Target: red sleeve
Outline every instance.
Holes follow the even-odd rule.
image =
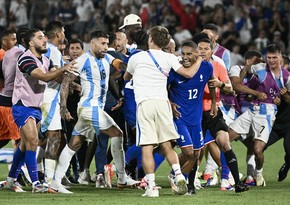
[[[173,9],[174,13],[180,17],[183,15],[184,11],[183,5],[180,3],[180,0],[170,0],[170,4],[172,9]]]

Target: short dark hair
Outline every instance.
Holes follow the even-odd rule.
[[[216,24],[212,23],[207,23],[209,24],[205,24],[203,28],[204,29],[208,29],[214,31],[216,33],[218,33],[218,28]]]
[[[108,33],[109,39],[109,45],[111,46],[114,42],[116,39],[116,34],[114,32],[110,32]]]
[[[72,39],[68,42],[67,47],[68,48],[69,48],[71,44],[79,43],[82,49],[84,49],[84,45],[82,41],[80,39],[76,38],[77,39]]]
[[[204,39],[200,39],[198,43],[202,42],[209,43],[210,44],[210,48],[213,49],[213,46],[211,40],[208,38],[202,38]]]
[[[91,34],[91,39],[98,38],[105,38],[109,39],[109,35],[106,33],[100,30],[95,30],[97,31],[93,31]]]
[[[14,30],[6,29],[5,30],[1,32],[1,41],[3,37],[6,37],[10,35],[10,34],[14,34],[16,32]]]
[[[201,33],[197,33],[193,36],[193,40],[197,45],[201,39],[207,39],[205,38],[209,39],[208,34],[203,32],[199,32]]]
[[[22,44],[22,40],[23,40],[26,34],[27,31],[28,33],[29,29],[28,27],[22,27],[18,29],[16,33],[17,43],[18,44]]]
[[[151,36],[152,40],[158,47],[162,48],[167,46],[170,41],[171,37],[167,29],[168,28],[166,28],[162,26],[155,26],[148,30],[148,35]]]
[[[187,40],[183,42],[181,46],[182,47],[187,46],[188,47],[192,47],[190,48],[196,49],[197,48],[197,44],[193,41],[191,40]]]
[[[266,49],[267,53],[269,52],[270,53],[277,53],[275,52],[281,53],[281,49],[279,45],[275,44],[272,44],[268,45]]]
[[[244,55],[244,59],[247,60],[252,58],[255,57],[261,58],[262,56],[262,55],[259,51],[255,50],[248,50],[250,51],[246,51]]]
[[[39,29],[35,28],[28,30],[25,35],[24,40],[26,47],[29,48],[29,43],[31,40],[35,35],[35,33],[40,31]]]
[[[44,30],[45,35],[49,38],[48,39],[54,38],[55,36],[55,32],[59,30],[60,30],[65,27],[63,23],[59,21],[50,21],[46,26]]]
[[[136,31],[138,32],[134,33],[134,38],[135,42],[137,45],[138,46],[142,46],[147,45],[148,41],[148,35],[146,31],[144,30],[139,30],[141,31]]]

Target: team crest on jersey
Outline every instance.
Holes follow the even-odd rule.
[[[184,144],[185,141],[184,136],[182,135],[180,135],[180,138]]]
[[[200,82],[203,82],[203,76],[204,75],[200,74]]]

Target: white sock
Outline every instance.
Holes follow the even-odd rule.
[[[248,155],[246,156],[247,170],[247,176],[254,176],[256,167],[255,156],[256,155]]]
[[[172,168],[175,174],[175,176],[181,175],[182,174],[181,171],[180,164],[172,164]]]
[[[263,168],[262,168],[258,170],[257,168],[256,172],[256,176],[262,175],[263,169]]]
[[[61,183],[61,181],[65,174],[68,168],[72,157],[76,152],[72,150],[66,145],[64,149],[62,151],[59,157],[59,159],[55,170],[54,181]]]
[[[56,160],[50,159],[45,159],[45,179],[48,184],[52,184],[51,183],[53,179],[54,174],[56,167]]]
[[[210,176],[213,176],[214,172],[214,170],[218,169],[218,166],[213,159],[209,151],[208,153],[208,157],[206,162],[204,174],[210,174]]]
[[[153,173],[149,174],[146,174],[146,177],[148,185],[148,189],[152,188],[156,186],[155,179],[155,174]]]
[[[37,168],[39,172],[44,173],[44,166],[42,160],[41,162],[37,164]]]
[[[37,161],[42,160],[45,156],[45,151],[42,147],[38,146],[36,150],[36,153]]]
[[[120,180],[123,182],[125,179],[125,160],[123,146],[123,138],[121,137],[112,137],[111,140],[111,151],[114,161],[118,175],[119,180]]]

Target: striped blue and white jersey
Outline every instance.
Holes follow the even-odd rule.
[[[60,98],[59,97],[60,85],[61,84],[54,80],[49,82],[48,81],[44,94],[44,98],[43,102],[46,103],[52,102],[54,100],[55,102],[59,102]],[[47,46],[48,51],[45,54],[45,56],[53,62],[53,66],[60,67],[64,66],[63,65],[63,61],[61,52],[60,52],[56,46],[50,43],[48,43]]]
[[[81,87],[82,87],[81,98],[79,104],[79,106],[87,107],[98,106],[104,109],[105,104],[106,100],[106,95],[108,88],[108,84],[110,72],[110,65],[114,59],[110,54],[106,54],[104,58],[98,59],[92,56],[90,52],[86,52],[79,57],[76,61],[77,62],[74,66],[77,68],[80,75]]]

